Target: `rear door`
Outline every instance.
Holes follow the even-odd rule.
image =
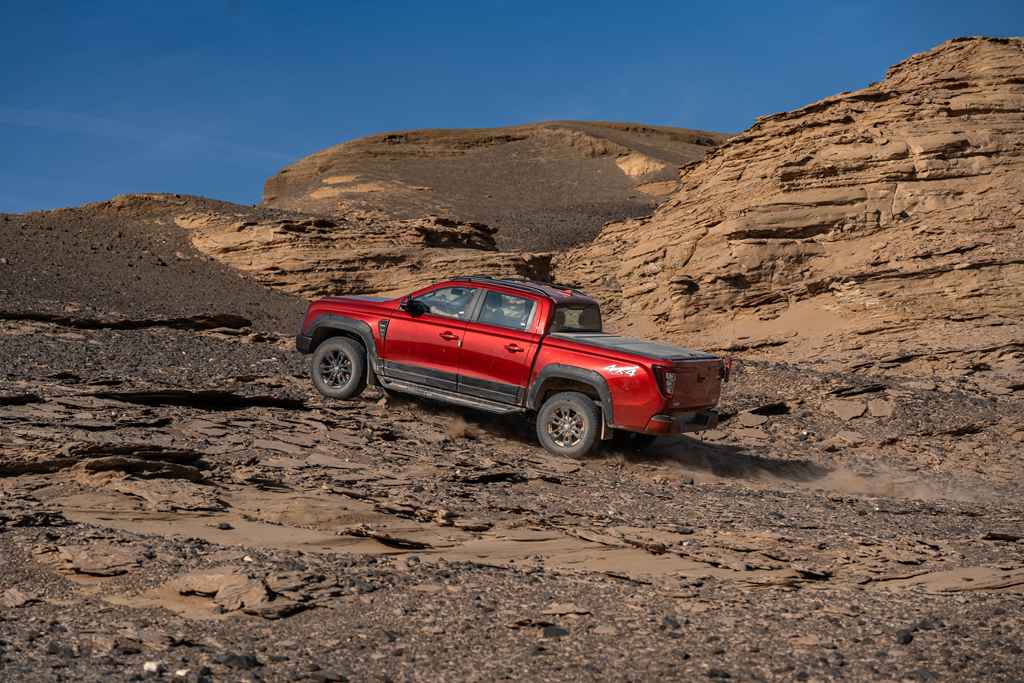
[[[384,336],[383,373],[386,377],[454,392],[458,390],[458,368],[466,325],[482,291],[477,287],[450,286],[434,289],[415,298],[426,308],[424,313],[414,316],[400,309],[388,322]]]
[[[476,316],[466,325],[459,367],[459,390],[461,394],[507,404],[520,404],[525,396],[533,361],[541,337],[537,332],[542,301],[532,297],[485,289]]]

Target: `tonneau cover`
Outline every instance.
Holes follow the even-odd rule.
[[[715,360],[716,356],[706,353],[672,345],[635,338],[603,333],[567,333],[562,332],[549,335],[552,337],[566,339],[578,343],[611,350],[642,356],[653,359],[675,361],[700,360]]]

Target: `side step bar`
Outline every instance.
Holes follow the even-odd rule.
[[[524,411],[522,407],[490,401],[482,398],[470,397],[440,389],[426,387],[404,381],[377,376],[382,387],[394,391],[442,401],[462,406],[476,409],[496,414],[510,414]]]

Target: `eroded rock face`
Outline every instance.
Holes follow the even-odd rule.
[[[482,224],[462,222],[436,216],[409,220],[396,220],[365,212],[330,218],[280,213],[262,216],[222,211],[183,212],[174,221],[189,232],[194,247],[268,286],[290,294],[310,298],[335,294],[404,294],[442,278],[458,274],[479,273],[518,277],[547,277],[551,255],[496,251],[494,229]]]
[[[607,225],[593,244],[558,259],[556,277],[578,283],[601,298],[621,321],[646,332],[697,340],[719,348],[774,347],[777,353],[859,352],[874,360],[929,351],[971,349],[985,360],[1019,370],[1024,297],[1024,40],[975,39],[952,40],[892,67],[883,81],[855,92],[836,95],[793,111],[767,116],[682,173],[682,187],[651,217]]]

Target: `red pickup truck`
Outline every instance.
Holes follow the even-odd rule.
[[[368,384],[495,413],[536,413],[537,436],[549,452],[575,457],[585,455],[601,439],[610,439],[619,431],[637,447],[657,436],[709,429],[717,425],[716,405],[729,368],[723,358],[682,348],[603,332],[599,303],[576,289],[550,283],[476,276],[452,278],[396,299],[356,296],[326,297],[310,304],[297,339],[298,351],[313,354],[311,374],[315,388],[326,397],[344,399],[356,397]]]

